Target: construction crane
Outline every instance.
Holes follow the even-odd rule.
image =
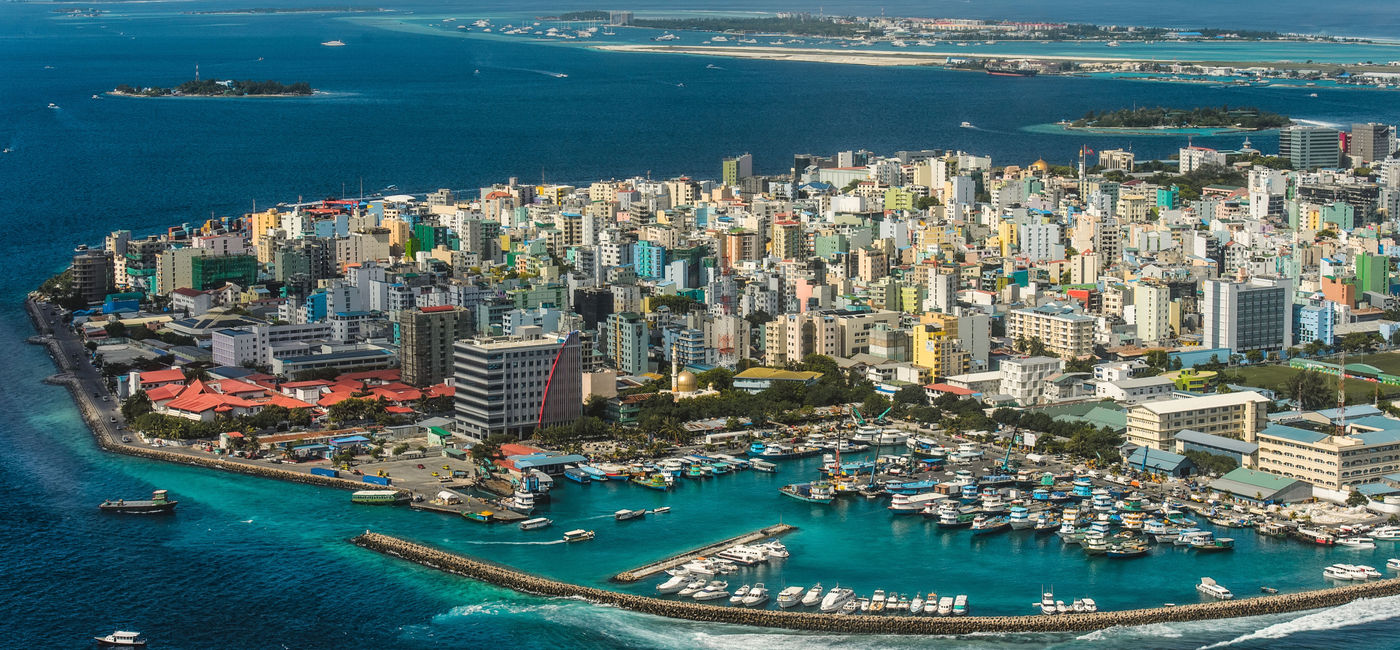
[[[875,418],[875,422],[879,423],[886,420],[886,415],[893,409],[893,405],[881,413],[880,415]]]

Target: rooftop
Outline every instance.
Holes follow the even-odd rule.
[[[1173,413],[1217,407],[1268,402],[1269,400],[1259,393],[1250,391],[1207,395],[1195,397],[1155,401],[1138,404],[1133,408],[1143,408],[1159,414]]]
[[[755,367],[746,370],[734,376],[734,379],[766,380],[807,381],[813,380],[821,377],[823,373],[811,371],[793,371],[771,368]]]

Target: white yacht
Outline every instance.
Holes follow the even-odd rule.
[[[804,607],[809,607],[817,605],[822,602],[822,585],[819,583],[807,590],[799,603]]]
[[[677,592],[678,595],[683,597],[692,596],[705,588],[707,583],[703,580],[693,580]]]
[[[751,588],[749,584],[744,584],[734,592],[732,596],[729,599],[730,604],[735,605],[740,604],[748,594]]]
[[[824,613],[832,613],[839,610],[854,598],[854,591],[848,588],[833,587],[820,602],[820,611]]]
[[[1200,582],[1196,587],[1197,591],[1206,596],[1222,600],[1228,600],[1234,597],[1232,592],[1209,577],[1203,577]]]
[[[1369,537],[1348,537],[1338,539],[1336,545],[1361,550],[1369,550],[1377,548],[1374,542]]]
[[[801,601],[803,590],[800,586],[790,586],[782,590],[777,597],[776,601],[780,608],[785,609],[797,606]]]
[[[712,581],[701,590],[696,593],[691,597],[696,600],[703,601],[721,599],[731,596],[727,590],[727,582],[721,581]]]
[[[1386,567],[1391,570],[1400,571],[1400,558],[1392,558],[1387,561]]]
[[[922,597],[916,593],[915,597],[909,602],[908,610],[910,614],[919,614],[924,608],[924,601]]]
[[[873,613],[878,613],[884,610],[886,605],[886,594],[884,590],[876,590],[871,597],[870,611]]]
[[[1097,612],[1098,610],[1096,603],[1092,598],[1084,598],[1083,601],[1086,613],[1090,613]]]
[[[1400,527],[1382,527],[1371,531],[1369,537],[1375,541],[1400,541]]]
[[[1047,591],[1042,593],[1042,598],[1038,605],[1042,614],[1049,615],[1054,615],[1058,613],[1055,605],[1055,601],[1052,592]]]
[[[657,592],[661,594],[670,594],[678,592],[690,584],[691,580],[688,576],[678,575],[670,578],[657,586]]]
[[[746,607],[753,607],[758,606],[766,602],[769,597],[769,593],[763,583],[756,583],[742,600],[742,604]]]

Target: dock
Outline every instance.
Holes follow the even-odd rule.
[[[478,498],[461,495],[462,502],[453,504],[434,503],[427,501],[409,503],[410,507],[415,510],[433,512],[461,516],[468,512],[479,512],[485,510],[493,512],[493,520],[507,523],[521,521],[527,519],[525,515],[506,509]]]
[[[795,526],[782,523],[730,538],[672,556],[662,560],[634,569],[617,574],[610,579],[615,582],[630,583],[645,579],[651,576],[686,563],[698,557],[713,554],[735,545],[751,543],[759,540],[784,534],[796,530]]]

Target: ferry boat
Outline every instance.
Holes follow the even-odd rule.
[[[946,507],[938,509],[936,524],[940,530],[962,528],[971,526],[978,515],[976,511],[969,511],[955,507]]]
[[[827,504],[834,500],[835,496],[830,483],[822,480],[810,483],[791,484],[780,487],[780,493],[796,499],[809,502]]]
[[[1191,548],[1198,551],[1205,551],[1209,552],[1218,551],[1231,551],[1234,547],[1234,540],[1230,538],[1213,538],[1215,539],[1196,541],[1191,543]]]
[[[841,609],[854,599],[855,596],[853,590],[848,588],[843,588],[839,587],[834,587],[820,600],[820,611],[823,613],[833,613]]]
[[[351,503],[371,505],[398,505],[409,501],[408,493],[395,490],[362,490],[351,493]]]
[[[1365,572],[1356,570],[1351,565],[1341,564],[1334,564],[1327,567],[1323,570],[1323,574],[1324,578],[1336,580],[1365,580]]]
[[[584,541],[593,539],[595,535],[594,531],[579,529],[564,532],[563,539],[564,541],[569,542]]]
[[[934,493],[912,494],[900,494],[894,495],[888,508],[894,515],[905,515],[920,514],[927,508],[937,501],[943,499],[943,495]]]
[[[811,446],[799,446],[791,447],[782,443],[768,443],[756,442],[751,444],[747,454],[751,458],[759,458],[767,460],[784,460],[810,457],[822,453],[821,447]]]
[[[970,527],[972,531],[973,535],[982,535],[998,533],[1008,531],[1011,527],[1010,520],[1006,517],[989,517],[985,515],[977,515],[972,523]]]
[[[1321,529],[1304,527],[1301,526],[1294,531],[1294,536],[1298,539],[1305,542],[1323,546],[1331,546],[1336,544],[1336,540],[1334,536],[1326,531]]]
[[[1021,530],[1031,528],[1035,526],[1035,521],[1030,518],[1028,509],[1023,506],[1016,505],[1011,507],[1009,513],[1009,522],[1013,530]]]
[[[644,517],[647,511],[644,509],[634,510],[622,509],[615,512],[614,515],[616,521],[625,521]]]
[[[330,47],[341,47],[347,44],[340,40],[331,40],[333,41],[322,42],[320,45]]]
[[[777,465],[773,463],[763,460],[755,459],[750,461],[751,466],[758,471],[768,473],[775,473],[776,471]]]
[[[141,636],[140,632],[118,630],[104,636],[94,637],[94,641],[101,647],[145,647],[147,644],[147,639]]]
[[[1001,495],[992,489],[990,493],[985,489],[980,499],[982,511],[991,514],[999,514],[1007,511],[1006,505],[1004,500]]]
[[[575,467],[572,467],[565,469],[564,477],[581,484],[587,484],[591,482],[592,478],[587,472]]]
[[[553,522],[551,519],[543,517],[538,517],[523,521],[518,525],[519,529],[523,531],[543,528],[551,526]]]
[[[1142,530],[1144,526],[1143,514],[1140,512],[1124,512],[1121,518],[1123,528],[1130,530]]]
[[[108,500],[99,505],[100,511],[122,514],[164,514],[173,513],[178,501],[169,499],[167,490],[162,489],[153,491],[151,499],[147,500]]]
[[[1208,577],[1203,577],[1200,582],[1196,587],[1197,591],[1209,597],[1221,600],[1226,600],[1233,599],[1233,594],[1230,590],[1219,584],[1214,580]]]
[[[1282,538],[1287,536],[1289,531],[1288,527],[1280,523],[1271,521],[1256,526],[1255,531],[1262,536],[1276,538]]]

